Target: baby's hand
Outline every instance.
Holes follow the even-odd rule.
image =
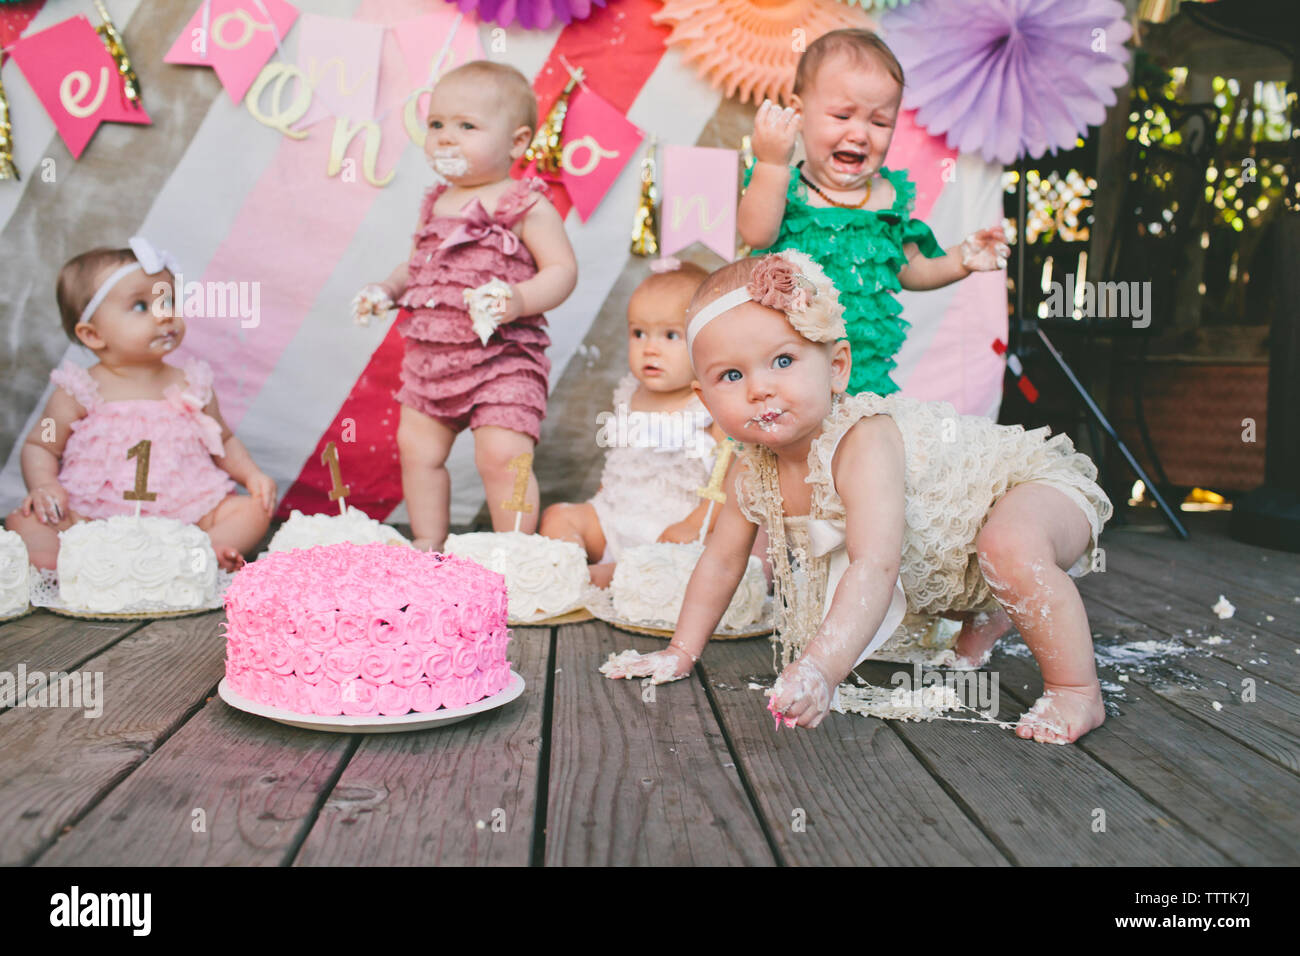
[[[248,477],[245,485],[252,497],[261,505],[268,515],[272,513],[277,499],[277,487],[275,481],[264,473],[259,471]]]
[[[805,654],[786,667],[769,693],[770,698],[768,708],[779,722],[784,722],[787,727],[801,726],[812,729],[818,726],[830,710],[833,689],[828,678],[817,664]]]
[[[768,100],[764,101],[756,113],[754,131],[751,144],[756,161],[779,165],[788,165],[794,154],[796,139],[801,127],[801,114],[791,107],[782,108]]]
[[[1002,226],[994,226],[979,231],[967,237],[960,246],[961,264],[970,271],[992,271],[1005,268],[1010,251]]]
[[[34,512],[41,522],[48,525],[56,525],[62,522],[69,513],[68,501],[69,497],[65,488],[56,481],[32,488],[20,506],[20,513],[24,516],[29,516]]]
[[[390,293],[384,286],[377,284],[368,284],[352,299],[352,311],[353,321],[359,326],[368,326],[372,316],[381,316],[394,306]]]
[[[606,662],[600,666],[599,672],[612,679],[628,679],[649,677],[654,685],[678,680],[690,675],[695,660],[691,655],[672,644],[667,649],[646,655],[634,650],[628,650],[618,654],[611,654]]]
[[[498,326],[520,317],[512,286],[499,279],[494,279],[476,288],[464,290],[463,297],[471,319],[473,329],[480,338],[485,346]]]

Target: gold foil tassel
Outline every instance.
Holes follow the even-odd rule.
[[[551,108],[544,122],[540,125],[524,155],[525,160],[536,165],[538,172],[552,175],[558,173],[561,167],[563,126],[567,113],[571,92],[583,78],[582,68],[570,69],[570,78],[556,102]]]
[[[9,116],[9,109],[6,92],[2,80],[0,80],[0,181],[19,180],[20,176],[13,160],[13,146],[12,131]]]
[[[657,255],[659,248],[657,237],[657,212],[658,190],[655,182],[656,172],[655,154],[656,139],[653,135],[641,164],[641,193],[632,229],[630,250],[632,254],[647,257]]]
[[[139,81],[132,65],[123,40],[112,20],[102,0],[93,1],[103,21],[96,29],[117,66],[119,74],[123,82],[124,97],[137,107],[141,107],[141,99]]]

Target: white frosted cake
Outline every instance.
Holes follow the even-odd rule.
[[[633,547],[623,551],[616,566],[610,586],[614,612],[619,618],[635,623],[677,622],[690,577],[703,551],[699,544],[654,543]],[[762,618],[767,589],[761,562],[751,554],[746,570],[720,625],[725,630],[742,630],[758,623]]]
[[[29,556],[24,541],[17,533],[0,529],[0,618],[6,618],[25,611],[29,605]]]
[[[290,517],[277,531],[268,545],[268,552],[279,552],[345,543],[362,545],[373,543],[409,544],[408,540],[392,527],[373,519],[357,508],[347,507],[345,514],[325,514],[305,515],[296,509],[292,511]]]
[[[119,516],[79,523],[60,533],[60,548],[57,566],[60,598],[68,608],[106,613],[128,613],[136,611],[199,608],[215,600],[218,580],[218,562],[207,535],[195,526],[160,517]]]
[[[580,606],[589,578],[585,552],[576,543],[514,532],[481,532],[448,536],[443,549],[446,553],[464,557],[505,576],[508,595],[509,617],[512,623],[542,620],[564,614]]]

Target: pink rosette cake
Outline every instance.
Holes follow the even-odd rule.
[[[464,558],[375,544],[361,545],[347,543],[264,555],[237,573],[226,593],[227,682],[233,691],[260,703],[299,713],[322,715],[391,716],[465,706],[504,690],[511,680],[508,660],[507,597],[504,577]]]

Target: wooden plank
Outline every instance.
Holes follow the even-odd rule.
[[[0,864],[28,863],[51,844],[62,828],[75,822],[101,799],[202,704],[221,676],[225,648],[218,629],[224,615],[217,612],[197,617],[150,623],[86,662],[81,671],[102,674],[103,712],[98,718],[88,719],[81,708],[13,708],[0,715],[0,732],[5,740],[5,759],[0,768]]]
[[[1155,694],[1134,686],[1120,706],[1122,712],[1080,740],[1077,749],[1097,759],[1156,807],[1221,852],[1234,863],[1246,865],[1294,865],[1300,838],[1300,779]],[[1030,660],[996,653],[988,667],[1000,674],[1002,686],[1026,709],[1041,692],[1041,676]],[[1026,683],[1034,690],[1030,694],[1021,689]]]
[[[1267,631],[1300,646],[1300,604],[1292,601],[1290,592],[1300,592],[1300,579],[1291,583],[1290,590],[1278,598],[1224,579],[1221,570],[1232,566],[1232,561],[1220,561],[1213,564],[1197,555],[1187,558],[1172,558],[1125,548],[1107,549],[1107,572],[1147,583],[1157,591],[1175,594],[1204,609],[1208,621],[1218,622],[1211,609],[1220,595],[1225,595],[1236,608],[1233,620],[1259,631]]]
[[[549,628],[513,628],[509,654],[513,667],[525,679],[525,694],[507,706],[442,729],[366,736],[333,786],[294,861],[294,865],[528,865],[533,842],[538,771],[551,634]],[[505,830],[492,827],[499,819]]]
[[[147,622],[141,621],[129,622],[83,621],[54,615],[39,609],[30,614],[0,627],[0,670],[17,676],[20,664],[27,673],[69,671],[80,667],[84,662],[125,636],[143,627]]]
[[[1204,602],[1183,597],[1129,576],[1108,570],[1104,573],[1095,573],[1079,579],[1078,586],[1088,608],[1095,602],[1107,605],[1149,625],[1153,629],[1195,646],[1210,649],[1214,655],[1241,668],[1244,672],[1288,686],[1300,686],[1300,656],[1295,643],[1235,619],[1220,620],[1211,613]],[[1229,642],[1215,646],[1203,644],[1204,639],[1220,635]]]
[[[1113,635],[1125,641],[1169,641],[1172,636],[1191,649],[1189,653],[1142,666],[1123,669],[1132,685],[1139,684],[1288,769],[1300,773],[1300,696],[1269,680],[1248,675],[1242,669],[1210,653],[1223,649],[1194,643],[1184,637],[1157,630],[1097,600],[1088,601],[1088,612],[1094,635]],[[1243,702],[1244,679],[1253,681],[1254,702]],[[1102,679],[1118,682],[1118,670],[1101,667]],[[1212,706],[1217,700],[1223,708],[1217,712]],[[1020,651],[1027,656],[1028,650],[1021,645]]]
[[[38,865],[252,866],[281,865],[289,861],[316,815],[317,806],[356,744],[356,736],[300,730],[237,711],[216,697],[212,699],[144,763],[38,860]]]
[[[894,722],[898,732],[948,791],[1013,862],[1022,865],[1221,865],[1230,861],[1187,826],[1172,818],[1079,746],[1041,744],[1020,739],[1007,729],[937,720],[932,722]],[[866,677],[874,683],[888,687],[888,671],[898,665],[868,664]],[[997,718],[1014,721],[1021,711],[998,690],[1002,699]],[[1099,811],[1104,811],[1105,832],[1092,829],[1101,818]]]
[[[816,730],[776,729],[763,692],[748,688],[753,677],[769,686],[773,679],[770,644],[764,639],[711,644],[702,660],[718,712],[783,863],[797,865],[1007,865],[1007,859],[966,815],[903,743],[889,721],[831,713]],[[965,733],[965,725],[955,725],[953,733]]]
[[[772,865],[775,861],[699,677],[654,687],[638,682],[608,680],[597,671],[610,652],[633,648],[646,652],[664,648],[665,641],[618,632],[598,621],[558,628],[550,752],[545,857],[546,865]]]

